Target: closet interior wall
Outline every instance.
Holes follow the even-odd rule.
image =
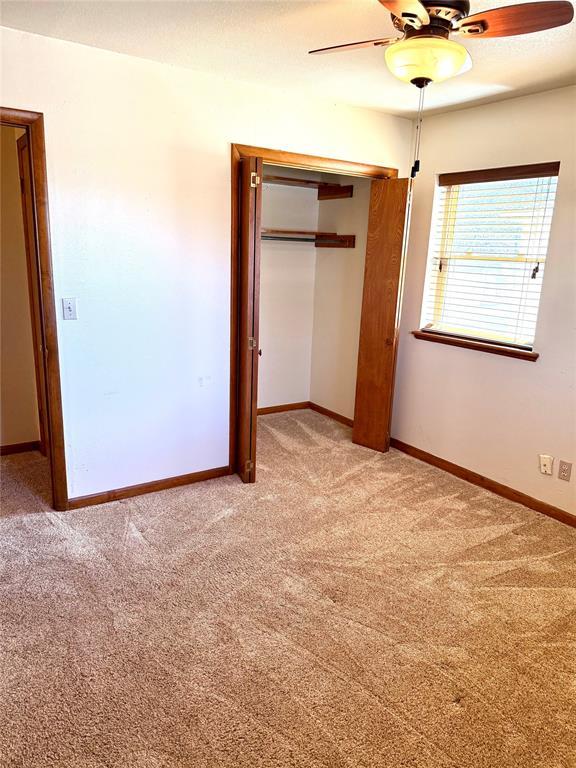
[[[299,178],[353,186],[353,197],[319,201],[317,189],[264,183],[262,202],[262,229],[286,229],[353,234],[356,238],[354,248],[316,248],[314,242],[272,241],[264,239],[261,244],[260,305],[260,345],[262,352],[259,369],[258,408],[265,408],[309,401],[349,418],[353,418],[370,189],[369,179],[268,166],[264,166],[264,178],[269,175]]]
[[[354,184],[353,198],[338,199],[322,201],[319,206],[318,230],[355,234],[355,248],[322,248],[316,250],[313,335],[310,398],[312,402],[351,420],[354,414],[358,354],[371,180],[341,176],[331,176],[331,182],[342,184]]]
[[[260,345],[262,356],[259,362],[258,391],[258,408],[310,401],[310,392],[316,250],[313,243],[263,240],[261,244],[260,287]],[[262,198],[262,227],[274,229],[317,230],[319,205],[315,188],[310,189],[265,183]],[[306,174],[291,169],[264,166],[264,174],[292,177],[320,178],[318,174]]]

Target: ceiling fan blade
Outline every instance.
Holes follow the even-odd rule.
[[[378,0],[388,11],[407,22],[416,22],[415,26],[427,25],[430,21],[429,15],[425,7],[417,0]]]
[[[572,4],[566,0],[548,0],[540,2],[525,3],[493,9],[478,13],[461,20],[457,28],[459,33],[472,37],[499,37],[526,34],[560,26],[570,23],[574,15],[574,10]]]
[[[363,41],[317,49],[309,51],[310,54],[323,54],[347,50],[351,50],[370,47],[379,47],[386,46],[395,42],[403,38],[380,38],[378,39]]]

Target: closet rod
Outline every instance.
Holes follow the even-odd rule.
[[[351,248],[355,247],[355,235],[341,235],[331,232],[319,232],[304,230],[287,230],[263,228],[261,231],[261,239],[269,241],[299,242],[308,243],[313,243],[316,247],[337,248]]]
[[[261,239],[267,241],[278,241],[291,242],[312,243],[316,243],[316,238],[312,237],[298,237],[290,236],[270,235],[262,234]]]

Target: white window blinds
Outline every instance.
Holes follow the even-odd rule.
[[[421,330],[486,341],[495,344],[530,349],[533,345],[557,183],[558,162],[533,166],[441,175],[435,197],[421,325]]]

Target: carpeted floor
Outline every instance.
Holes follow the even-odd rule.
[[[349,429],[314,413],[306,411],[263,417],[259,429],[259,483],[245,487],[234,477],[67,513],[54,513],[38,496],[47,492],[45,460],[32,453],[3,458],[4,495],[0,523],[0,665],[0,766],[19,768],[441,768],[565,768],[576,765],[575,677],[576,531],[394,451],[384,456],[351,444]]]

